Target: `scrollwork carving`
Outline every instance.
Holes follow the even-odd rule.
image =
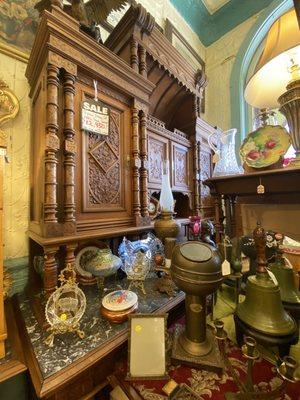
[[[136,21],[137,23],[141,28],[142,33],[146,33],[149,36],[153,29],[155,24],[155,20],[153,16],[148,12],[146,10],[140,3],[136,7]]]
[[[9,88],[4,81],[0,80],[0,127],[4,124],[10,120],[15,118],[19,111],[20,105],[19,107],[19,102],[15,94]],[[5,147],[7,146],[6,139],[7,141],[7,136],[0,128],[0,146]]]
[[[157,141],[150,138],[149,143],[149,180],[152,182],[156,182],[160,183],[162,178],[162,164],[164,157],[164,147],[166,145],[162,142]]]

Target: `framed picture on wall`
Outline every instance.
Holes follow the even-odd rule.
[[[195,70],[201,70],[205,72],[205,63],[202,59],[187,41],[167,18],[165,29],[165,35],[171,43],[188,62],[191,66],[195,68]],[[203,95],[203,99],[201,103],[201,112],[204,113],[205,111],[205,89]]]
[[[0,1],[0,51],[3,53],[23,61],[27,62],[34,40],[38,25],[39,17],[38,12],[34,7],[35,3],[31,0],[15,0],[13,1]]]

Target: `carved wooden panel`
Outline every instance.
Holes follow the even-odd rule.
[[[76,98],[76,127],[78,131],[78,156],[81,161],[76,163],[77,183],[76,197],[77,229],[82,230],[110,226],[112,220],[115,226],[132,224],[132,205],[131,201],[132,189],[132,172],[130,168],[131,140],[131,110],[126,104],[101,93],[98,98],[110,108],[110,122],[108,135],[99,135],[80,129],[80,107],[81,101],[88,97],[92,97],[93,91],[91,87],[77,83],[81,95]]]
[[[204,181],[212,176],[212,161],[211,150],[207,147],[202,144],[200,147],[200,197],[201,207],[200,205],[202,216],[208,218],[212,218],[214,214],[214,210],[213,199],[210,194],[210,190],[207,186],[203,184],[203,180]]]
[[[162,172],[162,163],[164,159],[168,158],[168,139],[159,136],[149,132],[148,141],[148,149],[149,171],[149,187],[157,187],[161,188]]]
[[[86,133],[87,137],[86,143],[88,171],[88,196],[86,200],[87,207],[97,205],[105,206],[110,205],[121,205],[121,199],[120,186],[121,182],[120,171],[120,114],[114,111],[110,113],[110,132],[108,136],[99,136],[92,133]]]
[[[189,189],[189,157],[188,148],[176,143],[172,143],[172,189]]]

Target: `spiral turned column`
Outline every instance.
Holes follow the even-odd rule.
[[[64,95],[64,131],[63,129],[64,137],[64,221],[74,223],[75,221],[75,163],[76,145],[74,139],[75,135],[74,124],[74,114],[75,78],[72,74],[65,72],[63,85]]]
[[[44,260],[45,258],[44,267],[44,286],[45,296],[48,298],[55,290],[57,286],[57,280],[58,276],[57,269],[57,264],[56,255],[59,248],[59,247],[55,246],[51,247],[46,246],[48,247],[44,247]]]
[[[58,162],[57,157],[57,152],[59,149],[59,139],[57,135],[58,131],[58,104],[59,68],[53,65],[49,64],[47,68],[47,104],[46,108],[47,112],[46,133],[45,167],[45,180],[44,203],[44,222],[57,223],[57,166]]]
[[[132,157],[133,179],[133,213],[137,223],[140,219],[141,215],[140,192],[140,172],[141,162],[140,158],[139,137],[139,117],[137,108],[133,108],[132,111]]]
[[[139,46],[139,59],[140,57],[139,70],[140,74],[144,77],[147,78],[147,70],[146,55],[146,51],[144,47],[140,45]]]
[[[196,140],[194,141],[193,156],[193,168],[194,172],[193,176],[194,184],[194,214],[198,216],[201,215],[200,200],[200,142]]]
[[[139,65],[138,48],[138,44],[136,40],[134,39],[131,40],[130,49],[130,63],[132,68],[137,72],[139,72]]]
[[[146,126],[147,122],[147,118],[145,112],[141,110],[140,119],[141,141],[141,150],[140,154],[141,158],[141,212],[143,217],[149,218],[148,201],[148,165],[147,142],[147,128]]]

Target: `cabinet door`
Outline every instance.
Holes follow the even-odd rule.
[[[99,97],[110,109],[110,117],[109,132],[108,136],[94,134],[80,129],[80,101],[93,95],[92,89],[81,84],[77,84],[77,109],[76,124],[78,155],[76,166],[76,180],[77,186],[76,197],[78,229],[96,229],[100,227],[124,225],[132,225],[131,178],[131,171],[126,161],[131,153],[131,110],[127,105],[121,102],[101,93]]]
[[[168,158],[168,145],[169,141],[165,138],[155,134],[156,133],[148,132],[148,149],[149,171],[149,188],[157,189],[161,189],[163,165],[162,163],[164,159]]]
[[[189,149],[182,145],[172,142],[171,144],[172,152],[171,150],[172,170],[172,190],[189,190]]]

